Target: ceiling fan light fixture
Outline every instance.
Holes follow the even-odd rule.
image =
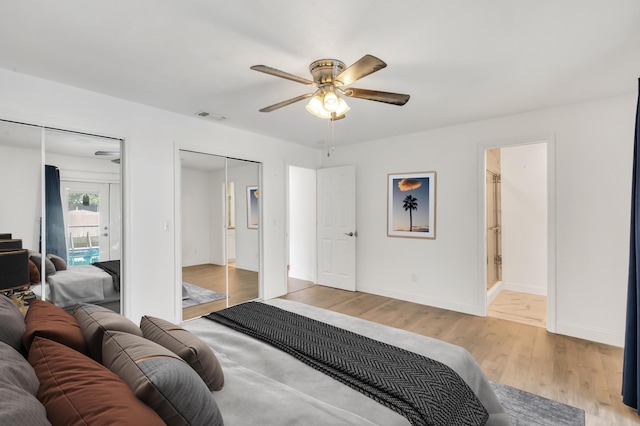
[[[330,118],[331,113],[325,110],[323,104],[323,99],[320,95],[316,93],[310,100],[306,106],[307,111],[312,114],[320,118]]]
[[[324,92],[326,93],[315,93],[306,106],[307,111],[316,116],[323,119],[330,119],[342,116],[351,109],[344,100],[333,92]],[[330,93],[334,96],[335,102],[331,107],[331,109],[327,108],[327,95]]]
[[[332,112],[336,112],[339,106],[338,96],[337,96],[333,87],[329,87],[325,93],[323,99],[323,106],[326,111]]]
[[[315,93],[307,93],[269,106],[258,110],[262,112],[270,112],[305,99],[311,98],[305,108],[315,116],[333,121],[344,118],[346,112],[351,110],[340,95],[401,106],[406,104],[410,97],[409,95],[375,90],[359,89],[347,87],[356,81],[386,67],[386,63],[377,57],[367,54],[347,68],[343,62],[333,59],[321,59],[313,62],[308,68],[314,80],[307,79],[264,65],[253,65],[250,69],[317,88]]]
[[[338,107],[335,112],[335,116],[338,117],[342,116],[347,112],[351,109],[350,108],[345,101],[341,97],[337,97],[338,99]]]

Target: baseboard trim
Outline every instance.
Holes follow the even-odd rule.
[[[624,341],[625,339],[624,334],[610,332],[610,331],[599,329],[591,329],[571,324],[562,323],[558,322],[556,325],[556,333],[600,343],[620,347],[624,347]]]
[[[396,299],[435,307],[439,308],[478,316],[483,316],[480,312],[480,307],[475,305],[466,304],[428,297],[394,291],[375,287],[357,285],[357,291],[388,297]]]
[[[502,290],[508,290],[516,292],[532,294],[536,295],[540,295],[547,296],[547,288],[543,287],[526,284],[514,282],[503,282]]]
[[[503,282],[499,281],[490,288],[487,292],[487,306],[493,302],[493,301],[503,289]]]

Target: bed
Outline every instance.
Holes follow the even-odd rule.
[[[318,371],[276,348],[203,317],[185,322],[180,326],[199,337],[214,349],[225,375],[225,384],[223,390],[213,393],[226,425],[260,424],[265,425],[297,425],[301,424],[334,425],[410,425],[409,421],[401,415],[368,397]],[[488,425],[509,425],[510,421],[501,406],[488,381],[473,358],[465,349],[434,339],[288,300],[274,299],[264,303],[345,329],[420,354],[448,365],[460,375],[473,391],[489,413]]]
[[[89,424],[118,424],[124,426],[174,424],[199,426],[288,425],[364,425],[397,426],[433,424],[429,421],[410,422],[406,417],[268,344],[204,317],[184,322],[178,326],[161,319],[143,316],[139,326],[123,316],[93,304],[78,304],[71,314],[54,304],[36,299],[31,302],[25,317],[9,298],[0,295],[0,396],[0,416],[7,424],[46,425]],[[434,339],[288,300],[275,299],[263,302],[251,302],[240,305],[245,311],[272,310],[314,321],[340,328],[440,362],[451,368],[483,412],[482,421],[463,423],[446,421],[432,422],[438,425],[483,424],[494,426],[510,425],[510,421],[477,363],[465,349]],[[347,348],[358,347],[355,338],[338,343]],[[238,311],[233,307],[222,311],[221,316]]]
[[[70,266],[61,270],[56,270],[54,274],[48,274],[45,282],[46,300],[50,301],[60,307],[72,307],[77,303],[107,304],[119,301],[120,297],[120,279],[119,275],[120,265],[119,260],[100,262],[87,265]],[[32,285],[31,289],[37,296],[41,297],[41,284]]]

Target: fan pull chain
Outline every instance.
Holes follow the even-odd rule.
[[[329,120],[328,118],[328,132],[329,148],[327,152],[327,157],[330,157],[332,152],[334,151],[334,137],[335,139],[334,130],[334,121],[331,117]]]

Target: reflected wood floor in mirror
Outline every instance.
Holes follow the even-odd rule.
[[[236,268],[234,263],[230,263],[228,268],[229,274],[229,305],[235,304],[245,301],[256,299],[259,297],[258,273],[256,272]],[[225,267],[221,265],[207,264],[182,267],[183,281],[192,284],[223,294],[227,294],[225,282]],[[194,306],[183,309],[183,320],[195,318],[216,311],[226,308],[226,300],[221,300]]]

